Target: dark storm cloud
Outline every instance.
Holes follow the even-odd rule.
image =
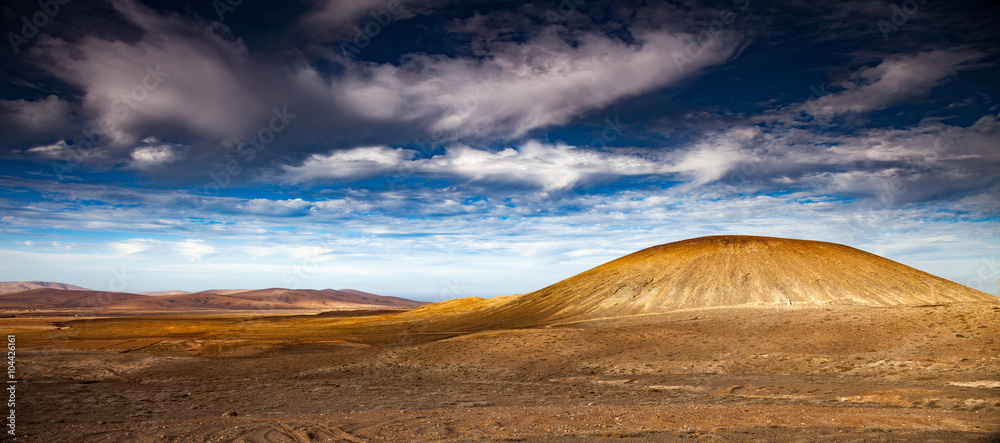
[[[530,189],[544,196],[610,184],[666,180],[702,186],[738,178],[730,192],[770,192],[783,189],[806,189],[839,197],[877,197],[883,188],[907,184],[893,199],[901,204],[991,188],[996,153],[984,147],[997,137],[989,116],[974,125],[934,121],[885,128],[870,123],[870,114],[922,102],[967,73],[990,69],[997,52],[966,34],[954,44],[899,41],[921,32],[944,36],[941,26],[958,26],[949,9],[928,5],[911,12],[889,41],[877,40],[879,20],[892,20],[892,4],[788,2],[766,11],[744,0],[707,3],[494,3],[474,9],[443,1],[320,1],[296,6],[303,14],[288,22],[278,50],[235,35],[211,14],[155,9],[130,0],[115,0],[105,7],[122,32],[41,33],[20,59],[73,92],[0,100],[9,157],[66,162],[69,166],[129,172],[141,177],[174,180],[211,193],[249,181],[259,185],[298,186],[349,185],[375,179],[375,189],[411,179],[464,187],[471,194],[507,193]],[[740,79],[754,76],[752,56],[794,60],[813,48],[798,43],[804,38],[829,50],[827,65],[789,63],[793,75],[808,73],[820,87],[777,90],[782,97],[736,111],[730,109],[753,90]],[[362,43],[399,38],[390,28],[405,29],[419,21],[451,36],[452,47],[408,53],[390,62],[376,61],[379,49]],[[548,130],[583,120],[621,121],[615,109],[632,109],[625,124],[597,125],[596,136],[578,145],[538,140]],[[930,130],[956,133],[947,151],[931,151]],[[623,141],[643,139],[643,130],[665,145],[631,148]],[[268,14],[244,5],[225,14]]]
[[[4,134],[4,144],[11,146],[33,146],[72,136],[75,127],[71,104],[54,95],[50,95],[42,99],[33,101],[24,99],[8,100],[0,100],[0,133]]]
[[[30,153],[40,138],[31,128],[46,123],[31,120],[31,114],[57,123],[50,139],[40,144],[53,146],[64,137],[71,112],[79,119],[78,133],[97,134],[98,151],[85,158],[135,166],[149,174],[184,175],[192,170],[177,165],[215,163],[242,156],[239,144],[267,127],[276,111],[295,118],[267,149],[255,153],[257,165],[300,161],[309,153],[351,148],[366,144],[407,144],[429,139],[439,142],[517,139],[541,128],[564,124],[581,114],[638,94],[670,85],[731,57],[742,43],[740,34],[717,19],[721,27],[688,32],[636,20],[626,41],[595,29],[574,30],[561,23],[522,25],[518,40],[490,36],[491,27],[458,20],[456,29],[476,35],[472,57],[419,53],[408,55],[395,64],[377,64],[349,58],[331,49],[320,60],[259,54],[219,23],[154,10],[128,0],[117,0],[111,5],[124,22],[141,31],[137,37],[122,39],[86,35],[71,40],[48,34],[39,36],[25,58],[80,93],[70,97],[30,101],[4,101],[11,132],[23,134],[21,140],[6,140],[7,148]],[[320,13],[312,18],[337,22],[330,26],[345,26],[363,18],[352,12],[332,18]],[[342,67],[336,76],[319,71],[314,64],[319,61]],[[151,138],[174,146],[155,151],[138,143]],[[155,160],[162,159],[163,169],[155,168]],[[685,21],[675,14],[673,24]],[[562,14],[557,7],[546,12]]]

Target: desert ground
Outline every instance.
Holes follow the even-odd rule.
[[[968,302],[912,306],[782,305],[704,308],[524,327],[477,330],[459,324],[410,322],[414,314],[330,313],[322,315],[276,315],[267,311],[238,313],[106,318],[23,316],[0,319],[0,329],[17,336],[17,441],[58,442],[95,442],[518,441],[902,441],[1000,441],[1000,303]]]

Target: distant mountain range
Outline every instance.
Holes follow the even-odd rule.
[[[219,289],[190,293],[183,291],[169,291],[138,293],[95,291],[67,284],[35,281],[31,282],[0,282],[0,309],[9,310],[41,309],[46,310],[89,310],[120,313],[162,311],[264,310],[279,309],[338,310],[383,309],[406,309],[428,304],[396,297],[383,296],[350,289],[336,290],[331,289],[317,290],[276,288],[257,290],[231,290]]]
[[[51,289],[70,290],[89,291],[89,289],[67,284],[54,282],[34,281],[25,281],[21,282],[0,282],[0,294],[4,294],[20,292],[36,289],[44,288]]]
[[[186,294],[190,293],[189,291],[173,290],[168,291],[159,291],[141,292],[137,294],[143,295],[154,296],[177,295],[182,294]]]
[[[482,328],[501,326],[506,328],[557,324],[591,319],[662,313],[676,310],[731,306],[854,305],[885,306],[969,302],[998,302],[996,297],[854,248],[833,243],[779,238],[731,235],[696,238],[648,248],[612,261],[531,293],[488,299],[469,298],[442,302],[408,312],[407,317],[446,322],[471,322]],[[85,310],[122,313],[135,312],[292,309],[317,310],[405,309],[423,306],[427,303],[351,290],[298,290],[278,288],[255,290],[213,290],[191,293],[157,293],[153,295],[93,291],[65,284],[45,282],[13,282],[0,285],[7,292],[21,287],[21,292],[0,294],[0,309]]]

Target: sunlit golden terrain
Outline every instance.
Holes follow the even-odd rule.
[[[0,327],[17,335],[23,380],[22,441],[611,441],[667,441],[696,438],[732,441],[791,439],[833,441],[993,441],[1000,431],[1000,303],[993,297],[860,251],[834,244],[751,237],[709,237],[640,251],[533,293],[492,299],[456,299],[403,312],[329,312],[325,314],[265,311],[199,312],[104,318],[20,316],[0,319]]]

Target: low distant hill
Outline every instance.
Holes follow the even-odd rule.
[[[333,308],[344,305],[369,305],[391,307],[415,307],[427,304],[421,302],[395,297],[381,296],[374,294],[349,289],[335,290],[331,289],[317,290],[293,290],[278,288],[266,289],[242,292],[228,295],[230,297],[244,300],[277,305],[292,305],[307,309],[316,309]]]
[[[55,282],[35,281],[23,281],[21,282],[0,282],[0,294],[4,294],[22,292],[30,290],[43,288],[52,289],[86,291],[90,290],[78,286]]]
[[[248,289],[214,289],[212,290],[198,291],[198,293],[206,294],[227,295],[238,293],[252,291]]]
[[[190,293],[188,291],[176,290],[170,290],[168,291],[155,291],[143,292],[137,293],[141,295],[156,296],[177,295]]]
[[[0,309],[13,310],[38,309],[49,310],[96,310],[108,312],[151,311],[230,310],[268,310],[275,309],[346,310],[389,309],[406,309],[428,304],[402,298],[382,296],[354,290],[297,290],[278,288],[236,291],[231,293],[227,290],[216,290],[192,293],[182,292],[165,295],[153,295],[100,291],[40,288],[8,294],[0,294]]]
[[[149,297],[138,294],[84,290],[72,290],[40,288],[13,293],[0,295],[0,309],[18,310],[29,309],[90,309],[110,306],[140,298]]]

